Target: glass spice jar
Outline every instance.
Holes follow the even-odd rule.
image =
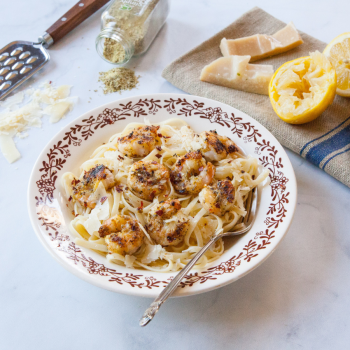
[[[165,22],[169,12],[170,4],[170,0],[114,0],[101,15],[101,23],[102,29],[96,39],[96,50],[103,59],[110,63],[120,66],[124,65],[130,60],[132,56],[142,54],[146,51]]]

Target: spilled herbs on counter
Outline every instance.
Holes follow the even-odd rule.
[[[130,90],[136,87],[139,82],[138,78],[141,76],[136,76],[134,71],[130,69],[121,67],[123,68],[114,68],[106,72],[100,72],[99,80],[104,84],[104,91],[103,89],[104,94],[112,93],[117,92],[121,93],[122,90]]]

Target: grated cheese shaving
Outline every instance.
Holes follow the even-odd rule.
[[[91,212],[88,219],[83,223],[83,225],[89,234],[92,235],[100,229],[101,223],[98,217],[98,213],[96,212]]]
[[[72,110],[73,106],[72,100],[66,99],[65,100],[61,100],[50,105],[44,109],[43,113],[50,116],[50,120],[49,118],[50,123],[55,123],[57,122],[65,116],[68,112]]]
[[[0,135],[0,149],[6,159],[9,163],[12,163],[19,159],[21,156],[15,145],[15,144],[11,136],[5,135]]]
[[[59,100],[64,99],[68,97],[70,93],[71,86],[67,85],[63,85],[58,87],[59,88],[53,88],[51,84],[46,83],[42,86],[46,89],[42,90],[36,90],[33,95],[34,95],[34,98],[40,99],[42,102],[49,105],[54,103]]]
[[[24,138],[28,136],[24,131],[30,127],[35,127],[40,128],[42,124],[41,119],[44,115],[48,115],[50,123],[56,123],[66,115],[73,107],[77,100],[77,97],[69,97],[71,86],[67,85],[63,85],[55,88],[49,83],[45,83],[38,89],[31,88],[17,93],[0,102],[0,106],[5,110],[0,113],[0,136],[8,136],[2,137],[1,146],[1,150],[7,160],[11,163],[19,159],[20,155],[12,139],[15,136],[19,138]],[[26,96],[29,100],[22,106],[20,106],[23,102]]]
[[[199,143],[199,139],[196,135],[192,129],[186,126],[183,126],[180,130],[180,134],[182,139],[182,143],[183,143],[186,149],[186,151],[189,151],[201,149],[202,146],[200,142]]]
[[[133,268],[133,264],[136,259],[136,257],[132,255],[125,255],[125,259],[124,260],[126,267],[131,268]]]
[[[17,137],[21,139],[23,139],[29,136],[29,134],[25,132],[20,132],[16,134],[16,138]]]
[[[165,252],[166,252],[164,248],[159,244],[155,245],[147,244],[146,247],[145,251],[144,256],[141,261],[143,263],[149,264],[150,263],[157,260],[157,259],[162,258]]]

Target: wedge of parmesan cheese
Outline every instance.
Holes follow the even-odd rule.
[[[204,67],[201,73],[200,80],[222,86],[253,93],[268,95],[268,86],[274,72],[272,65],[265,65],[249,64],[250,56],[230,56],[217,59],[210,64]]]
[[[232,55],[251,55],[251,62],[270,56],[272,56],[287,51],[300,45],[304,42],[292,22],[291,22],[279,31],[272,35],[258,34],[252,36],[236,39],[229,39],[223,38],[220,45],[221,51],[224,57]]]

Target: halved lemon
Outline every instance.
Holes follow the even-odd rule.
[[[335,70],[328,59],[321,52],[315,51],[308,56],[299,58],[284,64],[276,71],[270,82],[269,89],[269,95],[272,106],[278,116],[287,123],[296,124],[301,124],[309,122],[317,118],[333,101],[336,91],[336,74]]]
[[[334,39],[328,44],[323,53],[325,54],[332,64],[336,71],[337,77],[337,88],[336,93],[341,96],[350,97],[350,32],[347,32],[340,35]]]

